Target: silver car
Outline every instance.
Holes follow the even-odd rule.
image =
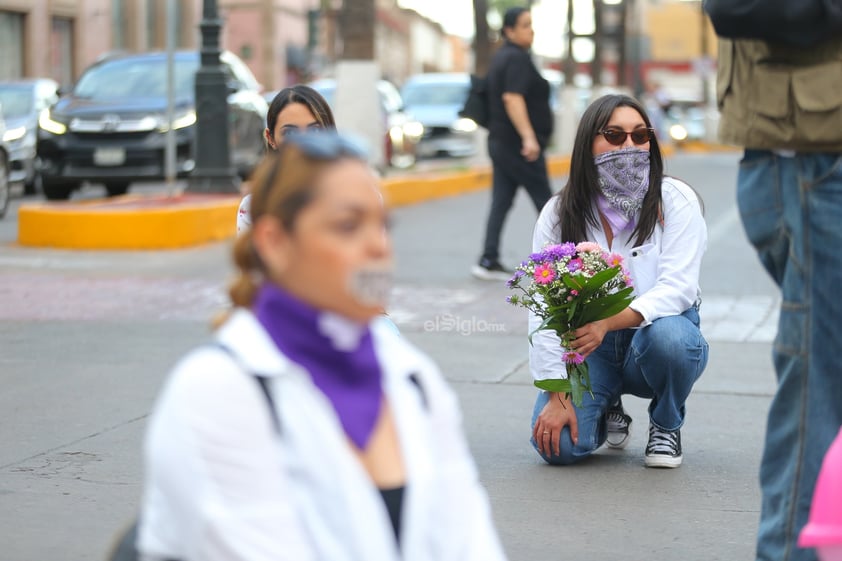
[[[0,82],[0,108],[5,120],[6,128],[3,138],[9,150],[9,161],[11,181],[15,183],[23,182],[26,194],[33,194],[37,191],[38,175],[36,157],[38,122],[41,112],[53,105],[58,99],[59,84],[52,79],[42,78]]]
[[[0,112],[0,218],[4,217],[9,205],[11,185],[10,184],[9,147],[8,144],[4,139],[6,131],[2,115]]]
[[[477,124],[469,119],[459,117],[458,112],[462,109],[470,88],[470,78],[468,74],[460,73],[429,73],[414,75],[407,80],[402,89],[402,94],[405,110],[424,126],[424,133],[417,147],[417,156],[452,156],[461,157],[474,155],[476,151],[476,138]]]

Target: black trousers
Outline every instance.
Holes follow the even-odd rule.
[[[501,235],[505,220],[512,206],[518,187],[523,185],[539,214],[552,195],[545,158],[543,152],[536,161],[529,162],[520,153],[521,147],[489,139],[488,148],[493,168],[492,202],[487,221],[484,247],[482,257],[494,261],[499,259],[499,248]]]

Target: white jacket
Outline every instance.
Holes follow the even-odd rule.
[[[177,559],[185,561],[501,561],[506,559],[493,525],[487,497],[481,485],[463,433],[457,400],[434,365],[385,323],[372,322],[375,349],[383,369],[383,389],[395,418],[408,479],[403,502],[400,553],[382,497],[353,453],[340,423],[328,399],[315,387],[307,373],[282,355],[251,312],[239,309],[217,333],[217,339],[240,359],[240,366],[224,351],[209,345],[192,352],[177,365],[156,404],[149,423],[145,446],[145,488],[138,543],[143,559]],[[280,437],[273,427],[266,399],[251,373],[267,376],[281,425]]]
[[[688,185],[672,177],[665,177],[662,184],[663,214],[663,225],[657,224],[651,236],[641,246],[635,246],[635,239],[627,229],[614,238],[610,251],[622,256],[634,284],[635,298],[629,306],[643,316],[641,328],[662,317],[681,314],[700,300],[699,277],[702,257],[707,246],[707,231],[697,195]],[[542,330],[533,336],[530,348],[530,371],[535,380],[567,377],[562,358],[563,353],[558,336],[550,330]],[[555,196],[543,208],[533,232],[533,251],[539,251],[548,243],[562,243],[557,225],[556,200]],[[587,240],[597,242],[602,248],[609,248],[603,229],[590,227]],[[540,326],[542,320],[530,312],[529,317],[529,333]]]
[[[250,210],[251,194],[247,194],[243,198],[238,208],[238,211],[236,225],[238,235],[251,228],[252,223]]]

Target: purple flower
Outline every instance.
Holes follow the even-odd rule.
[[[576,245],[570,242],[564,242],[566,243],[550,246],[544,250],[548,252],[557,260],[567,257],[573,257],[576,253]]]
[[[513,277],[507,281],[506,280],[506,284],[508,288],[512,288],[519,279],[524,276],[525,273],[521,270],[516,270]]]
[[[567,265],[567,269],[572,273],[581,270],[583,264],[581,259],[577,258],[569,261]]]
[[[570,364],[581,364],[584,360],[584,356],[578,352],[572,351],[568,351],[564,353],[563,358],[564,362]]]

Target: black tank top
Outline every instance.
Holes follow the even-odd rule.
[[[381,495],[383,499],[387,509],[397,542],[400,544],[400,526],[403,497],[405,486],[389,489],[379,489]]]

